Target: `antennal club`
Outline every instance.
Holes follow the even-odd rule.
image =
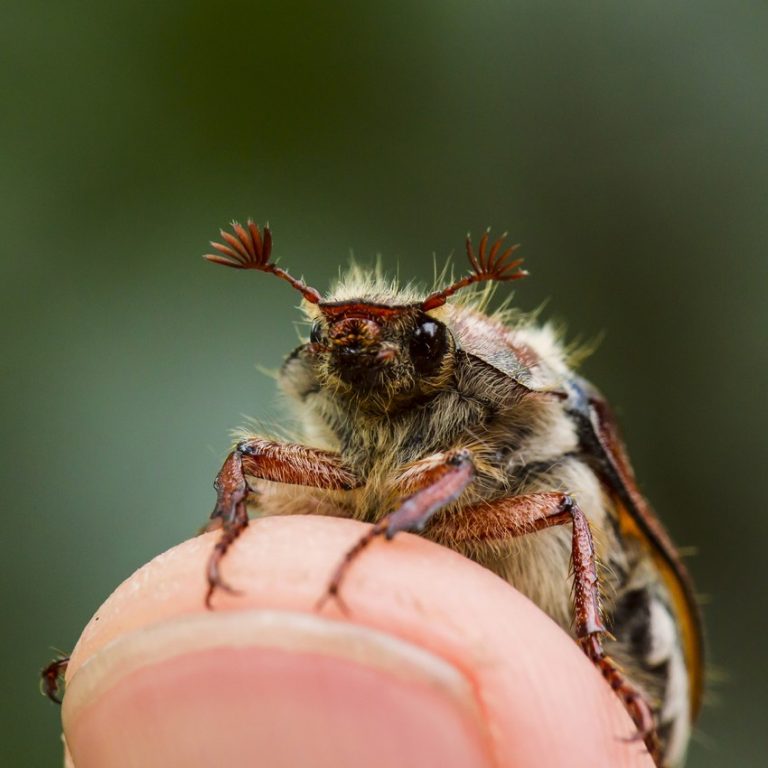
[[[272,246],[272,236],[269,226],[265,225],[262,234],[257,224],[249,219],[246,228],[236,221],[231,224],[234,234],[220,229],[220,234],[225,243],[211,242],[212,247],[219,253],[203,255],[205,259],[211,262],[237,269],[251,269],[271,273],[288,282],[303,295],[306,300],[317,305],[322,297],[318,291],[292,276],[286,271],[270,261]]]
[[[489,234],[487,229],[480,241],[477,254],[475,254],[469,233],[466,239],[466,253],[471,266],[471,272],[446,288],[430,294],[421,304],[421,308],[426,311],[442,306],[448,298],[464,287],[483,281],[513,281],[529,275],[526,270],[518,269],[523,262],[522,258],[510,259],[511,255],[519,248],[519,244],[511,245],[502,250],[507,234],[503,234],[488,248]]]

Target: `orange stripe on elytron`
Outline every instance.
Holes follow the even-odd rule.
[[[622,534],[630,536],[640,541],[649,553],[660,572],[663,580],[670,593],[681,630],[684,650],[691,683],[690,692],[691,720],[695,719],[701,707],[703,694],[703,657],[701,627],[698,608],[688,585],[684,583],[680,572],[669,563],[664,553],[660,551],[640,528],[635,518],[619,501],[615,499]],[[678,564],[678,568],[684,572],[682,565]]]

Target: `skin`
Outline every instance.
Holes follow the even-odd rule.
[[[62,713],[70,763],[78,768],[237,765],[294,766],[445,766],[519,768],[563,765],[619,768],[653,766],[641,743],[627,740],[634,728],[624,708],[574,642],[541,611],[502,580],[454,552],[407,533],[390,542],[376,541],[352,568],[342,594],[352,613],[346,618],[333,603],[317,613],[315,605],[340,557],[369,526],[349,519],[300,515],[260,519],[245,531],[226,561],[226,577],[241,595],[216,594],[213,612],[204,609],[205,565],[217,533],[204,534],[160,555],[117,588],[86,627],[72,655]]]

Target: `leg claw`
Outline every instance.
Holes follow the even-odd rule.
[[[315,605],[315,609],[317,612],[321,612],[327,603],[332,601],[336,603],[337,607],[344,616],[349,617],[351,614],[350,608],[340,595],[338,590],[330,586],[326,591],[317,601]]]
[[[218,590],[234,596],[242,596],[243,591],[232,587],[227,583],[221,580],[219,580],[214,583],[209,582],[208,588],[205,599],[205,604],[208,609],[213,609],[212,600],[213,595],[217,589]]]

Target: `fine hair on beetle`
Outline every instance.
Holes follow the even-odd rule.
[[[268,486],[272,496],[269,511],[348,515],[372,524],[332,573],[318,605],[333,601],[347,611],[341,588],[355,561],[377,537],[391,538],[401,531],[417,532],[469,556],[515,586],[572,635],[622,701],[657,765],[678,766],[683,760],[691,724],[701,704],[703,657],[700,620],[691,582],[675,548],[637,486],[612,413],[601,393],[574,371],[579,357],[551,326],[505,307],[489,313],[493,285],[525,277],[515,246],[484,233],[476,247],[466,238],[468,273],[425,294],[411,286],[401,288],[358,266],[350,269],[326,297],[271,261],[272,233],[250,221],[224,232],[207,260],[234,268],[270,273],[290,283],[304,298],[302,307],[310,324],[310,335],[286,359],[277,377],[301,424],[300,442],[287,443],[245,434],[227,458],[216,480],[217,501],[209,528],[222,531],[208,565],[208,605],[216,591],[232,591],[219,569],[223,556],[249,522],[247,509]]]

